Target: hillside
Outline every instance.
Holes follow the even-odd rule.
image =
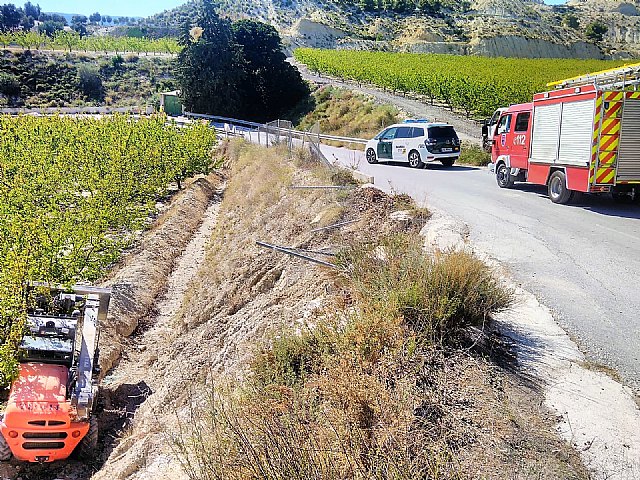
[[[105,105],[110,106],[135,106],[159,102],[157,92],[172,90],[177,87],[173,77],[173,66],[171,58],[142,56],[135,54],[128,54],[124,56],[111,56],[96,54],[2,50],[0,54],[0,107],[24,107],[31,108]]]
[[[385,10],[370,10],[372,3],[366,0],[351,3],[340,0],[272,0],[240,1],[220,0],[219,13],[232,19],[249,18],[270,22],[278,28],[289,48],[308,46],[325,48],[386,50],[428,53],[449,53],[515,57],[594,58],[625,58],[640,55],[640,18],[636,3],[613,0],[571,0],[567,5],[551,6],[528,0],[476,0],[472,2],[433,2],[418,0],[415,8],[409,6],[410,2],[399,0],[388,2]],[[192,0],[180,7],[145,19],[147,25],[176,27],[191,17],[196,2]],[[597,21],[608,27],[600,42],[598,35],[588,37],[589,26]]]

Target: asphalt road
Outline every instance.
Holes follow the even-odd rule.
[[[375,177],[375,184],[384,190],[410,194],[416,200],[430,205],[456,217],[469,226],[471,242],[507,267],[513,278],[553,311],[558,322],[576,341],[591,361],[615,369],[624,381],[640,394],[640,204],[617,205],[608,197],[581,195],[573,205],[555,205],[546,198],[546,187],[518,184],[511,190],[499,189],[489,170],[462,166],[447,168],[435,164],[424,170],[414,170],[403,164],[367,164],[363,153],[331,147],[322,147],[326,156]]]

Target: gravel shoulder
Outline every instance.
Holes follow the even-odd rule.
[[[504,268],[479,247],[468,242],[468,225],[437,209],[434,216],[421,233],[427,248],[444,251],[462,249],[471,250],[500,273],[503,281],[515,294],[516,300],[510,309],[495,316],[493,327],[515,357],[514,367],[524,381],[538,385],[543,394],[545,406],[555,415],[559,435],[577,451],[595,479],[607,479],[632,480],[640,478],[640,409],[634,392],[588,362],[576,344],[556,322],[551,311],[537,300],[534,295],[519,286]]]

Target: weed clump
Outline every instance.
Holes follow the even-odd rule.
[[[174,447],[191,479],[293,478],[298,479],[372,479],[459,478],[455,457],[458,450],[474,440],[469,426],[459,424],[455,412],[469,394],[462,389],[451,388],[448,369],[450,355],[444,350],[467,326],[481,324],[492,313],[509,305],[510,294],[500,287],[485,264],[465,253],[453,253],[432,258],[423,253],[418,242],[407,233],[393,235],[379,242],[353,245],[338,258],[344,269],[335,281],[342,293],[335,298],[333,314],[325,314],[315,327],[299,333],[283,334],[261,350],[251,365],[251,375],[244,385],[229,392],[212,392],[207,407],[194,414],[201,424],[191,436],[174,438]]]
[[[459,158],[458,163],[461,164],[476,166],[484,166],[488,165],[491,161],[491,155],[478,146],[476,145],[463,145],[461,149],[461,153]]]
[[[419,241],[407,235],[395,235],[377,243],[370,243],[353,247],[342,256],[341,262],[349,271],[350,279],[359,297],[364,314],[382,309],[389,310],[402,318],[408,328],[429,344],[442,344],[452,341],[465,327],[482,325],[490,315],[507,307],[511,300],[511,293],[501,287],[489,268],[480,260],[465,252],[454,252],[431,257],[424,253]]]

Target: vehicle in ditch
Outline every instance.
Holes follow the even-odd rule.
[[[513,105],[501,113],[493,134],[491,168],[495,173],[498,185],[502,188],[511,188],[516,181],[548,186],[548,195],[553,203],[568,204],[576,192],[593,193],[611,193],[616,200],[636,199],[640,194],[640,73],[640,63],[622,68],[618,68],[552,83],[553,90],[536,94],[531,103]]]
[[[366,144],[365,155],[368,163],[372,164],[384,161],[408,162],[411,168],[422,168],[428,163],[439,161],[446,167],[451,167],[460,156],[460,141],[454,127],[445,123],[436,123],[425,120],[407,120],[403,123],[391,125],[383,130]]]
[[[66,459],[75,451],[81,458],[94,458],[98,439],[98,425],[94,410],[97,398],[98,352],[99,324],[106,320],[110,297],[110,289],[78,285],[71,288],[53,287],[43,284],[30,284],[27,289],[27,333],[23,338],[19,348],[20,361],[18,377],[12,384],[6,408],[0,422],[0,460],[7,461],[13,457],[22,461],[43,463]]]

